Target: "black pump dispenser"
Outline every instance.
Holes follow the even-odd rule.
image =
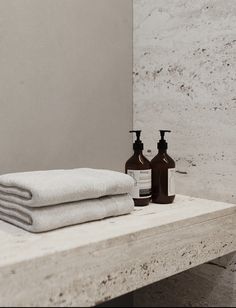
[[[136,138],[137,138],[134,144],[133,143],[133,148],[136,152],[138,150],[143,151],[144,147],[144,146],[141,140],[140,141],[141,133],[143,131],[139,130],[132,130],[134,131],[130,131],[130,133],[134,133],[136,134]]]
[[[168,149],[168,144],[165,139],[165,133],[171,133],[171,131],[169,130],[160,130],[161,138],[161,139],[158,144],[158,149],[164,151]]]
[[[134,179],[134,186],[131,195],[133,198],[136,206],[146,206],[150,203],[151,197],[151,176],[152,174],[151,165],[149,161],[143,154],[144,145],[140,138],[142,130],[133,130],[129,133],[136,133],[136,140],[133,144],[134,153],[132,157],[126,162],[125,169],[126,173]]]
[[[174,179],[175,175],[175,163],[173,159],[168,155],[167,151],[168,145],[165,139],[165,133],[170,133],[170,130],[160,130],[161,138],[158,144],[158,148],[159,152],[158,153],[151,162],[152,170],[152,202],[159,204],[169,204],[174,202],[175,196],[175,183]]]

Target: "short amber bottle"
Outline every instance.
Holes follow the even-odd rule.
[[[166,132],[170,132],[171,131],[161,130],[161,139],[158,145],[159,154],[151,161],[152,173],[152,202],[160,204],[169,204],[174,202],[175,196],[175,167],[176,165],[173,159],[167,154],[167,150],[168,146],[164,138]]]
[[[134,151],[134,155],[128,160],[125,167],[126,173],[132,177],[135,181],[135,185],[132,194],[135,204],[135,206],[145,206],[149,205],[151,198],[151,165],[149,161],[143,154],[143,150],[144,146],[140,139],[141,131],[131,131],[131,133],[136,133],[137,139],[133,146]]]

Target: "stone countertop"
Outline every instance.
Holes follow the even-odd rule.
[[[37,235],[29,233],[0,221],[0,306],[92,306],[119,296],[227,254],[236,250],[236,205],[178,195],[174,204],[170,205],[156,205],[152,204],[148,207],[138,208],[130,215],[105,220],[71,227]]]

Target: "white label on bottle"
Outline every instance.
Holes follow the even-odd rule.
[[[175,170],[176,172],[175,168],[170,168],[172,169],[168,169],[168,196],[174,196],[175,194]]]
[[[134,199],[141,199],[150,198],[151,196],[152,178],[152,173],[151,169],[147,169],[149,170],[128,170],[127,172],[134,180],[135,184],[133,190],[131,194]]]

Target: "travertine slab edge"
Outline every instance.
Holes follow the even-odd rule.
[[[115,245],[102,245],[95,250],[88,246],[83,248],[79,247],[69,251],[59,252],[52,255],[34,259],[30,262],[23,262],[1,268],[0,275],[0,305],[5,306],[92,306],[132,291],[209,261],[232,252],[236,250],[236,214],[231,214],[200,223],[159,234],[153,229],[148,236],[138,239],[134,236],[127,237],[124,241],[115,242]]]
[[[177,195],[176,202],[172,205],[151,205],[145,208],[137,209],[130,215],[122,217],[118,217],[96,222],[85,224],[37,235],[29,233],[7,224],[0,221],[0,245],[1,249],[0,260],[0,268],[22,262],[31,262],[32,259],[49,256],[60,252],[69,251],[75,249],[83,249],[89,245],[90,251],[122,244],[125,241],[130,241],[137,240],[152,236],[157,232],[159,234],[167,232],[173,232],[178,229],[221,217],[236,213],[236,205],[203,199],[198,199],[186,196]]]

